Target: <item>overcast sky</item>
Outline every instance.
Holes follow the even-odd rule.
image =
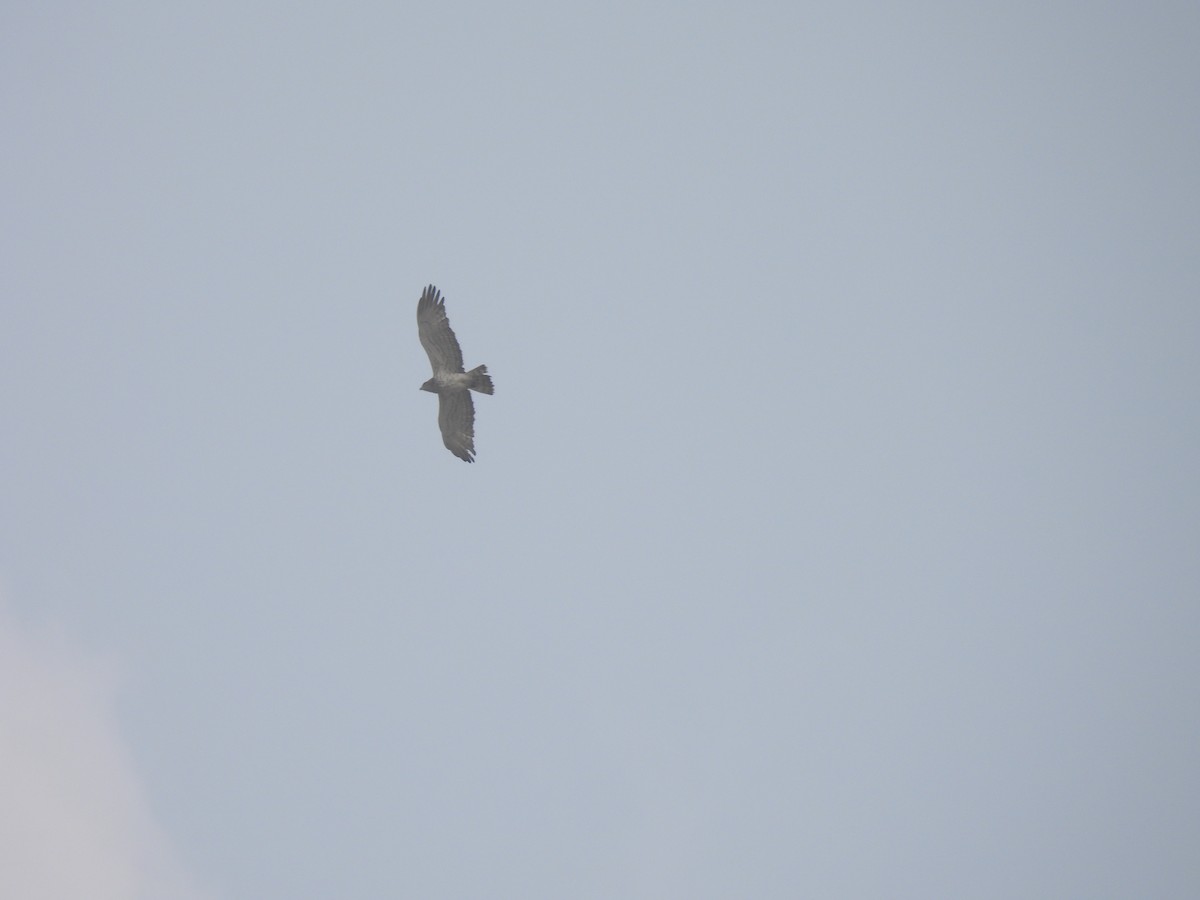
[[[54,900],[260,900],[264,898],[1172,898],[1200,895],[1200,8],[1188,3],[16,4],[0,14],[0,789],[0,896]],[[426,283],[441,288],[468,365],[488,364],[497,393],[477,400],[477,463],[467,466],[442,447],[413,313]]]

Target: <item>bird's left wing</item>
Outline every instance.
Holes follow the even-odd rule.
[[[463,369],[463,356],[457,339],[449,324],[444,305],[444,301],[437,288],[430,284],[422,293],[417,310],[417,320],[420,341],[429,357],[434,373],[447,372],[461,373]]]

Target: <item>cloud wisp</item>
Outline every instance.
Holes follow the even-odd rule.
[[[0,602],[0,798],[0,897],[42,898],[87,897],[97,900],[211,900],[212,895],[198,888],[178,860],[164,832],[154,819],[116,721],[114,667],[49,630],[33,630],[19,623]]]

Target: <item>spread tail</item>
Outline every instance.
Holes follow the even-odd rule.
[[[490,377],[487,373],[487,369],[486,365],[481,365],[467,372],[471,377],[470,389],[474,390],[478,392],[490,395],[494,393],[493,383]]]

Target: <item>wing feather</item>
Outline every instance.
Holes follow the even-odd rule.
[[[438,421],[445,446],[457,457],[469,463],[474,461],[474,413],[473,402],[467,389],[440,392]]]
[[[417,319],[420,342],[426,351],[435,375],[441,372],[463,373],[463,358],[461,349],[455,335],[450,326],[441,294],[435,286],[429,284],[422,294],[418,304]]]

